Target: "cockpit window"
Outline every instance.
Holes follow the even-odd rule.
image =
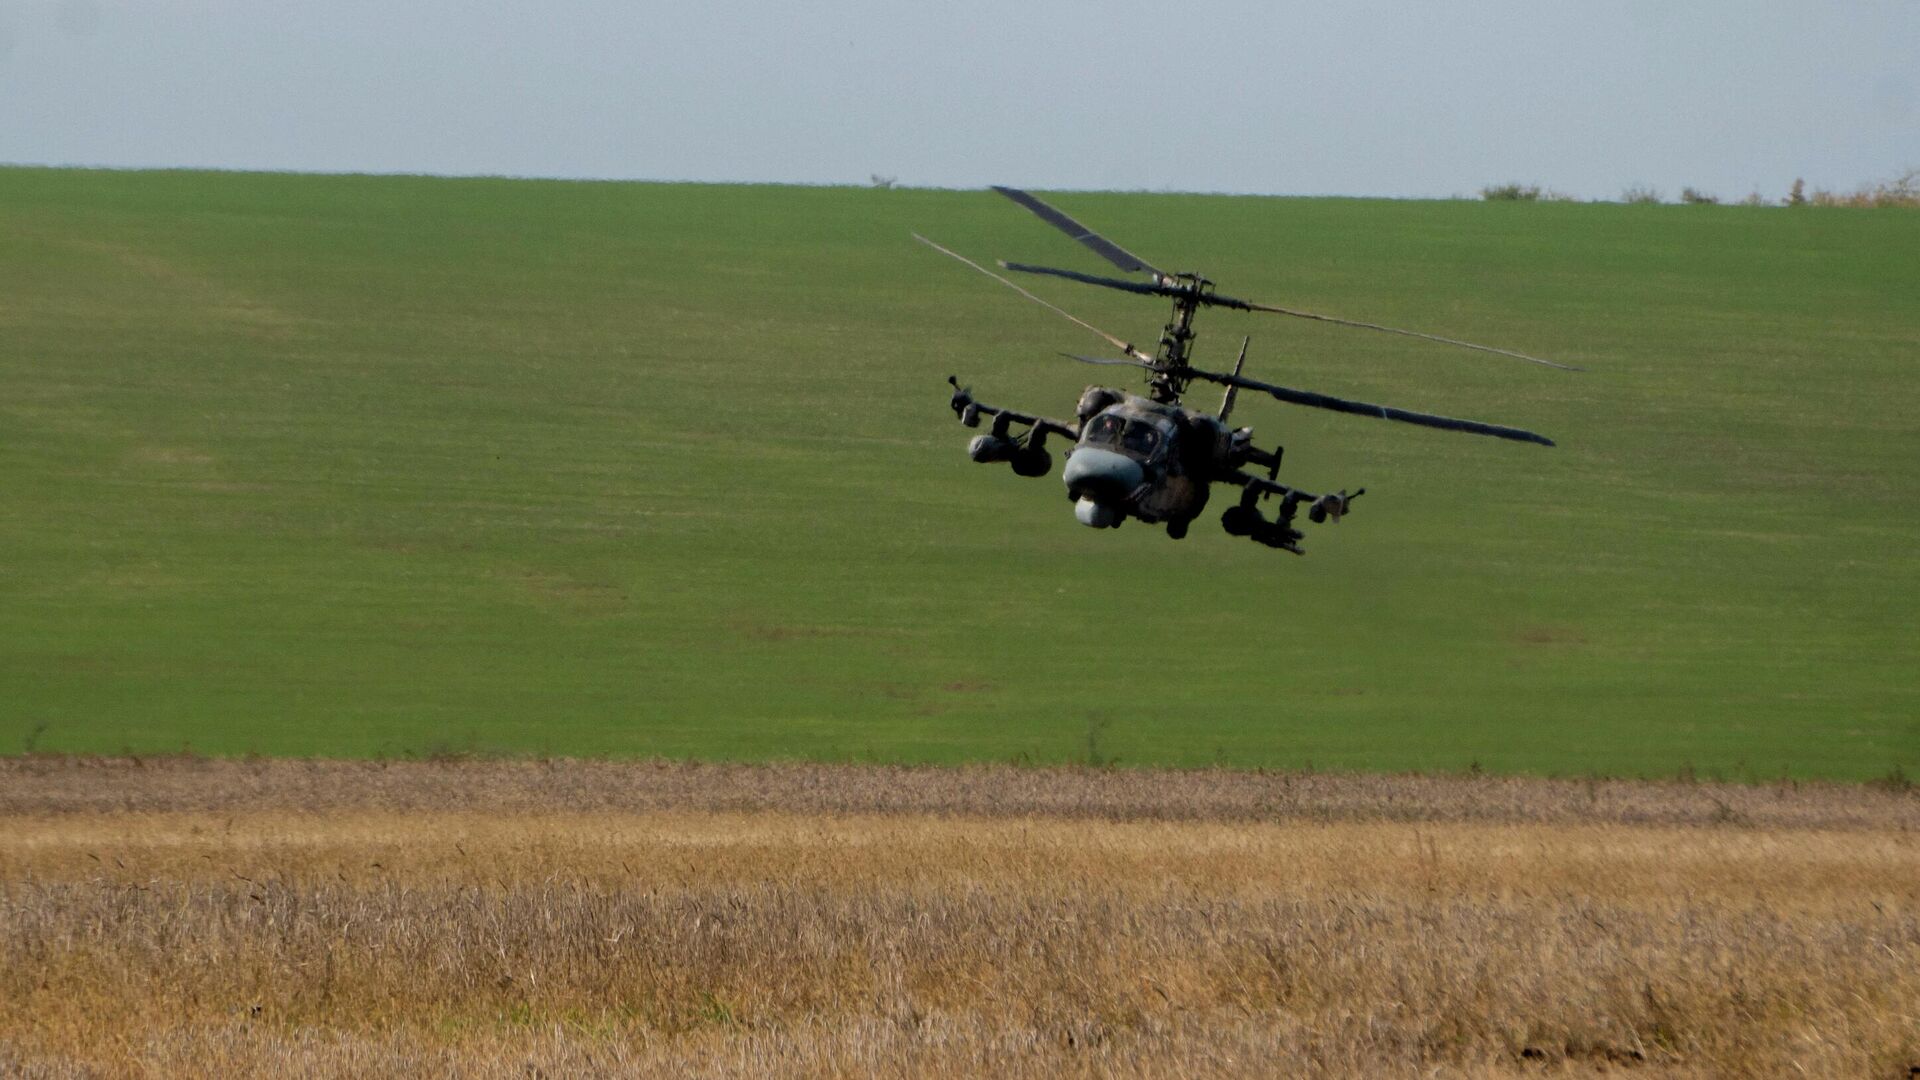
[[[1110,445],[1118,442],[1124,425],[1123,418],[1110,413],[1095,416],[1088,424],[1083,435],[1083,442],[1090,444],[1101,444]]]
[[[1150,421],[1126,417],[1113,413],[1103,413],[1089,420],[1083,430],[1081,441],[1083,445],[1111,447],[1142,461],[1149,459],[1160,449],[1164,437],[1162,431]]]
[[[1122,441],[1125,449],[1144,458],[1152,455],[1159,445],[1161,434],[1155,426],[1136,420],[1127,424]]]

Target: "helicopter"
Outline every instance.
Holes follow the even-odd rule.
[[[1096,335],[1122,354],[1118,358],[1060,354],[1087,364],[1141,367],[1147,374],[1146,395],[1098,385],[1087,387],[1076,405],[1073,422],[986,404],[950,375],[950,406],[962,425],[973,430],[990,419],[989,431],[970,440],[967,453],[975,463],[1006,463],[1020,477],[1044,477],[1053,467],[1046,440],[1056,436],[1070,443],[1062,476],[1078,522],[1097,529],[1117,528],[1129,518],[1163,524],[1169,538],[1180,540],[1204,511],[1215,483],[1240,488],[1238,499],[1220,520],[1227,534],[1302,556],[1304,534],[1294,524],[1303,506],[1311,523],[1338,522],[1366,489],[1315,494],[1277,481],[1284,448],[1261,449],[1252,442],[1252,429],[1228,423],[1240,389],[1257,391],[1287,403],[1553,447],[1553,440],[1529,430],[1355,401],[1255,380],[1242,374],[1250,338],[1244,338],[1231,374],[1191,366],[1195,316],[1203,306],[1279,314],[1337,325],[1402,335],[1514,358],[1570,372],[1579,368],[1491,346],[1240,299],[1217,292],[1214,282],[1195,272],[1164,272],[1026,191],[995,185],[993,189],[1135,278],[1121,279],[1000,259],[1000,268],[1172,300],[1172,311],[1153,354],[1092,325],[992,270],[915,232],[914,239],[997,281]],[[1180,400],[1195,380],[1226,387],[1217,413],[1185,407]],[[1279,499],[1271,519],[1261,509],[1267,499]]]

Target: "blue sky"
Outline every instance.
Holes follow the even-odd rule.
[[[1778,197],[1797,176],[1814,186],[1849,188],[1920,166],[1920,1],[1537,3],[1160,4],[985,0],[955,6],[862,0],[819,4],[464,0],[0,0],[0,162],[863,184],[876,172],[908,184],[1415,196],[1469,195],[1488,183],[1518,179],[1586,198],[1615,198],[1629,185]]]

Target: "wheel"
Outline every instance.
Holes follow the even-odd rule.
[[[1169,538],[1176,540],[1183,539],[1187,534],[1191,519],[1169,519],[1166,523],[1166,531]]]

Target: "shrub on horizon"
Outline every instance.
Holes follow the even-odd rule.
[[[1920,168],[1914,168],[1891,180],[1862,186],[1851,193],[1842,193],[1817,189],[1804,200],[1814,206],[1858,208],[1920,208]]]
[[[1541,198],[1542,190],[1538,185],[1524,185],[1515,182],[1506,184],[1485,186],[1481,190],[1482,199],[1488,201],[1537,201]]]

